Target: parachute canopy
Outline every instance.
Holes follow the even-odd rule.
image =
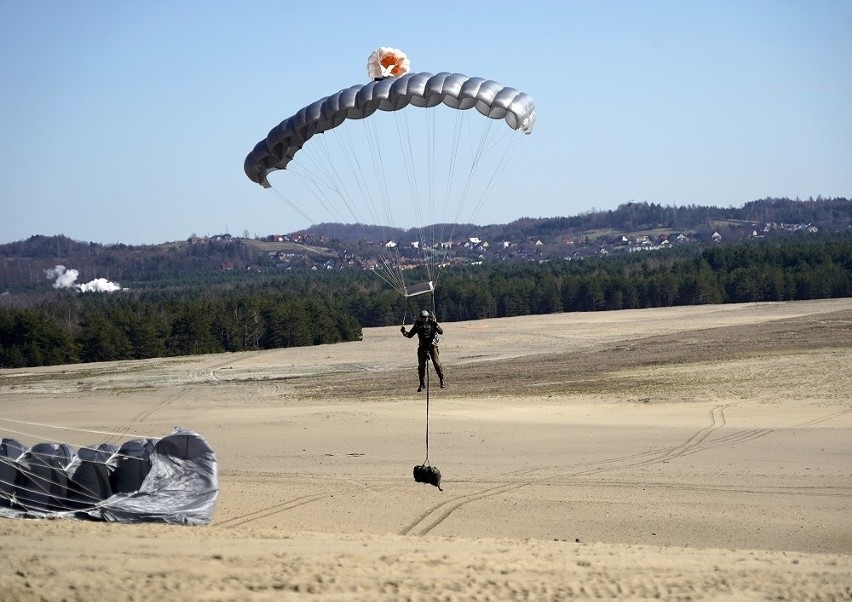
[[[397,111],[409,105],[428,108],[441,104],[460,110],[474,108],[490,119],[504,119],[510,128],[531,134],[536,118],[534,99],[525,93],[490,80],[453,73],[442,72],[434,75],[430,73],[411,73],[395,78],[387,78],[343,89],[335,94],[319,100],[303,108],[271,130],[265,139],[259,142],[246,158],[244,168],[249,179],[265,187],[269,187],[267,176],[274,170],[285,169],[294,156],[311,137],[339,126],[347,119],[363,119],[378,111]]]
[[[4,438],[0,442],[0,517],[50,518],[54,517],[83,518],[125,523],[152,522],[194,525],[209,523],[218,495],[218,471],[214,452],[200,435],[187,429],[176,428],[171,434],[160,439],[139,439],[126,442],[120,447],[104,444],[75,450],[65,443],[39,443],[26,450],[17,440]]]
[[[371,54],[366,70],[373,81],[348,87],[305,106],[273,128],[246,157],[243,168],[249,179],[272,192],[318,228],[317,237],[336,240],[337,262],[328,262],[326,269],[351,265],[372,271],[405,297],[429,293],[434,296],[439,269],[472,260],[470,254],[487,252],[485,246],[478,250],[462,250],[477,214],[493,191],[503,169],[507,166],[516,142],[532,131],[536,118],[535,103],[530,95],[488,79],[455,73],[409,73],[410,62],[402,51],[382,46]],[[377,226],[357,240],[344,240],[318,227],[344,223]],[[275,170],[285,170],[288,176],[277,179],[273,188],[267,177]],[[500,189],[503,203],[516,203],[520,200]],[[362,244],[356,252],[352,252],[352,244]],[[422,283],[412,286],[408,279]]]

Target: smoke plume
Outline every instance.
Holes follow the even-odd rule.
[[[97,278],[85,284],[77,284],[76,281],[79,275],[79,271],[75,269],[67,269],[62,265],[57,265],[53,268],[44,270],[47,279],[54,280],[52,287],[58,289],[73,289],[82,293],[93,292],[112,292],[121,290],[121,286],[104,278]]]
[[[48,279],[54,279],[53,288],[60,289],[73,288],[79,273],[76,269],[66,270],[64,265],[58,265],[51,269],[45,269],[44,271]]]

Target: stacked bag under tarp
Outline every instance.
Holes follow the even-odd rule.
[[[101,444],[95,447],[84,447],[79,449],[65,469],[68,478],[67,491],[67,501],[68,505],[75,508],[84,509],[110,497],[114,491],[110,481],[110,473],[115,471],[115,463],[114,456],[118,450],[117,446],[110,444]]]
[[[210,521],[218,495],[218,470],[214,452],[200,435],[184,428],[177,428],[163,439],[137,439],[126,442],[121,447],[105,444],[75,450],[66,444],[40,443],[28,449],[13,439],[2,439],[0,446],[0,516],[37,518],[54,517],[86,518],[118,522],[161,522],[177,524],[205,524]]]
[[[18,480],[18,468],[16,463],[17,459],[23,455],[27,449],[14,439],[3,438],[0,442],[0,514],[2,514],[4,508],[9,508],[16,490],[16,484]]]

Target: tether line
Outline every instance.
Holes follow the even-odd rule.
[[[430,360],[429,353],[427,350],[426,369],[426,429],[425,438],[426,456],[424,462],[424,466],[429,466],[429,424],[430,402],[430,381],[429,366]]]

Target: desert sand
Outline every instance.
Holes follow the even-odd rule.
[[[117,440],[117,433],[161,437],[178,424],[203,433],[219,460],[220,497],[210,526],[126,525],[68,520],[0,519],[0,600],[242,600],[246,599],[421,600],[606,598],[610,599],[823,600],[852,599],[852,299],[818,301],[690,307],[522,317],[445,324],[441,350],[449,387],[430,386],[429,460],[443,472],[443,491],[413,481],[411,468],[425,460],[426,395],[416,392],[416,342],[402,337],[396,327],[364,329],[363,341],[309,348],[0,371],[0,434],[29,444],[61,440],[77,446]]]

